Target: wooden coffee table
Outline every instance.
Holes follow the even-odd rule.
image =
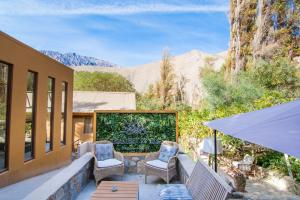
[[[137,182],[132,182],[112,181],[101,181],[96,190],[91,196],[91,200],[137,200],[139,197],[139,186]],[[118,191],[114,192],[112,192],[112,186],[116,186],[118,187]]]

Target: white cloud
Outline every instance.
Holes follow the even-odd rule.
[[[95,4],[87,3],[84,1],[67,1],[63,2],[53,1],[47,2],[43,1],[29,0],[22,0],[18,1],[0,1],[0,15],[86,15],[90,14],[99,15],[127,15],[145,13],[198,13],[221,12],[228,12],[228,5],[206,4],[195,3],[191,4],[180,4],[158,3],[151,3],[123,4],[119,3],[103,4]]]

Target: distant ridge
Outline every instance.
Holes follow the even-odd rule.
[[[211,61],[211,67],[216,70],[220,70],[225,61],[228,52],[223,52],[216,54],[210,54],[196,50],[192,50],[183,54],[174,56],[171,59],[177,79],[176,81],[178,82],[180,78],[184,77],[187,81],[185,88],[186,96],[186,100],[188,104],[193,105],[197,105],[200,98],[204,95],[204,91],[202,90],[202,86],[200,74],[201,70],[206,64],[206,61],[209,57]],[[150,63],[128,68],[124,67],[115,67],[111,68],[107,67],[98,67],[84,66],[72,67],[76,71],[84,71],[97,72],[95,71],[103,72],[118,73],[126,78],[134,84],[135,88],[138,92],[143,93],[147,92],[149,85],[154,83],[159,80],[160,76],[160,67],[161,61],[155,61]]]
[[[74,53],[61,53],[56,51],[46,50],[41,50],[40,52],[52,58],[65,65],[70,66],[92,66],[111,67],[116,67],[117,65],[112,63],[108,61],[103,60],[92,57],[84,56]]]

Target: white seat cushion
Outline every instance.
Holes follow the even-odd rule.
[[[147,161],[146,164],[159,168],[163,169],[167,169],[167,163],[157,159],[158,160],[155,160]]]
[[[107,160],[99,161],[97,162],[97,166],[101,168],[110,167],[120,165],[122,164],[122,162],[116,159],[105,159]]]

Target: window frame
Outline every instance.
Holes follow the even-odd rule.
[[[37,102],[38,80],[38,72],[36,72],[32,70],[28,70],[28,73],[33,73],[34,75],[34,83],[33,85],[34,89],[34,93],[32,107],[32,136],[31,134],[32,139],[31,144],[32,142],[32,154],[31,158],[26,160],[25,157],[25,147],[24,150],[24,162],[27,162],[32,160],[35,159],[36,154],[35,153],[35,145],[36,139],[35,141],[36,133],[36,118]],[[26,91],[27,93],[27,88]],[[25,109],[27,109],[26,107]],[[26,118],[24,119],[26,120]],[[25,122],[26,125],[26,121]],[[25,111],[26,113],[26,110]]]
[[[68,111],[67,107],[68,103],[67,105],[68,97],[68,82],[66,81],[62,81],[62,86],[64,83],[64,91],[65,89],[64,97],[61,98],[64,98],[64,120],[63,120],[64,122],[63,133],[60,133],[60,144],[61,146],[65,146],[66,144],[66,137],[67,125],[66,127],[67,123],[67,109]],[[61,136],[63,135],[63,140],[61,140]],[[62,87],[61,94],[62,94],[63,89]],[[62,127],[61,130],[62,132]],[[62,107],[62,104],[61,105]],[[62,109],[61,110],[62,112]]]
[[[48,153],[52,151],[53,151],[54,141],[53,142],[54,136],[54,124],[55,112],[54,114],[55,108],[55,92],[56,79],[54,77],[48,76],[47,81],[47,105],[46,110],[48,114],[48,98],[49,92],[48,87],[49,79],[53,80],[52,81],[52,85],[51,89],[52,93],[51,100],[51,107],[50,124],[50,147],[48,151],[45,147],[45,152]],[[46,145],[47,143],[47,124],[46,126]]]
[[[83,134],[92,134],[93,132],[93,117],[91,116],[85,116],[84,119],[84,120]],[[86,132],[86,130],[87,128],[86,129],[87,125],[86,122],[85,124],[86,120],[87,120],[90,119],[91,132]]]
[[[10,141],[10,134],[11,126],[10,128],[11,120],[11,105],[12,97],[13,79],[13,64],[11,64],[2,60],[0,60],[0,63],[4,64],[8,66],[7,87],[7,91],[6,108],[6,120],[5,124],[6,128],[5,139],[5,147],[4,168],[2,169],[0,169],[0,174],[5,172],[9,170],[10,166],[9,167]]]

